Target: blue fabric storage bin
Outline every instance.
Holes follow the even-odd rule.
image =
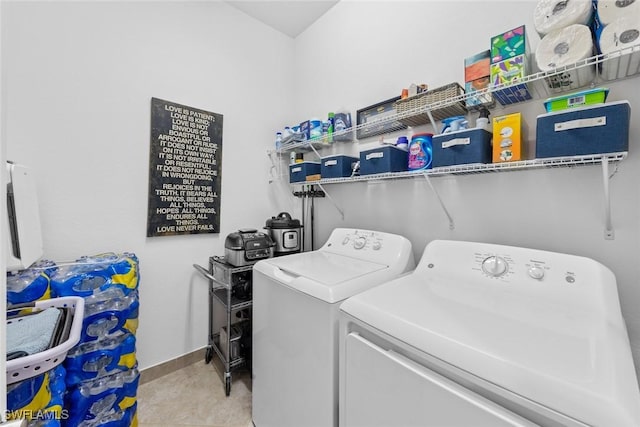
[[[478,128],[453,132],[434,136],[432,140],[432,168],[438,167],[465,164],[480,163],[491,163],[492,159],[492,134],[486,130]]]
[[[358,158],[344,155],[336,155],[332,156],[324,157],[321,160],[321,178],[330,178],[349,177],[352,175],[353,167],[353,163],[358,161]]]
[[[382,146],[375,149],[367,150],[360,153],[360,174],[364,175],[391,172],[399,172],[408,170],[408,152],[402,149],[390,145],[388,146]]]
[[[630,105],[628,101],[619,101],[542,114],[537,117],[536,140],[536,158],[542,158],[621,152],[628,151],[630,115]]]
[[[306,162],[297,163],[289,165],[290,179],[290,183],[299,182],[303,182],[307,180],[307,176],[320,174],[320,162],[314,162],[304,161]]]

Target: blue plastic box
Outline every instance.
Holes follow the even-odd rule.
[[[297,163],[289,165],[290,179],[290,183],[301,182],[306,181],[308,176],[313,175],[320,175],[320,162],[314,162],[304,161],[306,162]]]
[[[364,151],[360,153],[360,174],[364,175],[391,172],[399,172],[408,170],[408,152],[402,149],[390,145],[388,146],[381,146],[377,148]]]
[[[630,116],[630,105],[628,101],[619,101],[542,114],[537,117],[536,140],[536,158],[543,158],[582,155],[621,152],[628,151]]]
[[[433,168],[446,166],[479,163],[491,163],[492,159],[492,134],[486,130],[480,128],[476,129],[463,130],[434,136],[432,140],[432,154],[433,158],[432,163]]]
[[[357,162],[359,158],[343,155],[332,155],[334,156],[323,157],[321,160],[321,178],[332,178],[349,177],[352,175],[353,167],[353,163]]]

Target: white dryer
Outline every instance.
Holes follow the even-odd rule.
[[[256,427],[325,427],[338,426],[338,327],[339,305],[346,298],[390,280],[416,267],[410,242],[402,236],[374,231],[336,228],[325,243],[319,250],[258,261],[253,268],[252,417]]]
[[[615,278],[611,271],[596,261],[582,257],[500,245],[435,240],[427,246],[418,266],[414,272],[348,299],[341,306],[340,335],[340,427],[485,426],[640,426],[640,395],[625,324],[621,315]]]

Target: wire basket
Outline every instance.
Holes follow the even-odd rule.
[[[396,101],[394,105],[397,114],[401,115],[416,111],[416,114],[397,119],[400,122],[409,126],[417,126],[430,123],[429,115],[427,114],[426,109],[429,105],[444,102],[449,99],[464,95],[464,89],[456,82],[424,92],[414,96]],[[451,116],[465,115],[467,111],[464,100],[460,100],[446,105],[442,107],[430,110],[434,120],[438,121]]]
[[[11,360],[7,360],[6,365],[6,370],[7,384],[11,384],[37,376],[46,372],[54,368],[60,364],[65,360],[67,352],[80,341],[84,315],[84,299],[81,297],[63,297],[39,301],[29,305],[23,304],[7,308],[11,312],[18,310],[22,313],[23,311],[30,310],[34,312],[42,311],[48,308],[64,308],[69,309],[73,315],[73,319],[68,334],[60,339],[60,343],[53,347],[40,352]],[[12,322],[19,321],[19,318],[8,318],[6,324],[11,324]]]

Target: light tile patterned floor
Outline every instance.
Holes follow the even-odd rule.
[[[142,385],[138,389],[138,419],[139,427],[251,427],[251,398],[250,373],[244,369],[232,372],[232,385],[230,397],[226,397],[223,384],[219,372],[213,364],[206,364],[200,361]]]

